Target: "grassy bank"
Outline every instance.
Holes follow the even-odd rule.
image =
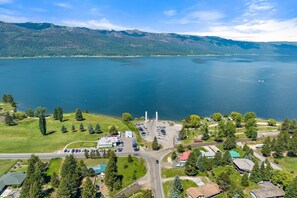
[[[16,162],[16,160],[0,160],[0,177],[4,174],[9,171]]]
[[[0,153],[14,153],[19,152],[19,153],[42,152],[52,152],[61,149],[69,143],[75,141],[88,141],[97,140],[99,137],[107,134],[111,126],[114,125],[121,131],[129,130],[128,128],[120,119],[108,116],[83,113],[85,120],[81,122],[84,123],[84,128],[87,129],[88,124],[92,124],[94,128],[96,123],[100,123],[99,124],[103,132],[102,134],[89,134],[88,131],[82,132],[79,131],[79,126],[80,122],[76,121],[74,113],[70,114],[64,114],[64,121],[62,122],[53,120],[52,117],[47,118],[47,129],[48,135],[44,136],[39,132],[38,123],[38,119],[34,118],[28,118],[18,122],[16,126],[7,126],[3,123],[0,123]],[[62,124],[68,129],[68,133],[62,133],[61,130]],[[72,132],[71,129],[72,124],[74,124],[78,132]]]

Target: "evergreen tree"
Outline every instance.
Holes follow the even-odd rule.
[[[90,123],[88,126],[88,130],[90,134],[94,134],[95,133],[92,125]]]
[[[295,177],[295,178],[287,187],[285,191],[286,192],[285,194],[285,198],[297,198],[297,177]]]
[[[44,113],[40,113],[39,116],[39,126],[40,132],[44,135],[46,135],[46,121]]]
[[[290,156],[296,156],[297,154],[297,134],[296,132],[290,140],[289,139],[288,154]]]
[[[84,183],[83,189],[82,198],[96,198],[96,189],[89,177],[87,177],[86,181]]]
[[[31,185],[29,193],[29,197],[32,198],[43,198],[42,186],[40,182],[41,181],[35,180]]]
[[[209,171],[212,170],[213,166],[213,160],[208,158],[205,156],[202,157],[202,162],[203,168],[205,171]]]
[[[66,127],[63,125],[62,124],[61,131],[62,133],[66,133],[67,131]]]
[[[75,119],[78,121],[83,121],[84,120],[83,115],[80,109],[78,108],[77,107],[75,114]]]
[[[241,185],[245,187],[248,187],[249,185],[249,181],[248,174],[245,172],[242,177],[241,180]]]
[[[204,172],[205,170],[204,165],[202,161],[202,155],[199,155],[197,159],[196,165],[198,170],[201,172]]]
[[[232,158],[229,152],[230,151],[226,151],[223,156],[222,160],[222,164],[225,165],[231,164],[232,160]]]
[[[173,182],[170,190],[170,194],[169,197],[172,198],[183,198],[183,187],[179,178],[179,176],[176,176]]]
[[[105,175],[105,183],[110,191],[112,191],[117,188],[122,184],[118,183],[120,182],[120,179],[118,175],[117,167],[116,162],[117,162],[117,158],[114,152],[111,152],[110,154],[108,163],[106,168]]]
[[[57,188],[59,185],[59,181],[60,183],[58,175],[57,175],[55,171],[51,177],[51,183],[54,188]]]
[[[205,123],[202,127],[201,131],[203,135],[202,138],[202,140],[208,140],[210,137],[209,132],[209,128],[207,123]]]
[[[193,154],[195,153],[191,153],[189,156],[188,160],[186,161],[185,168],[185,174],[189,176],[196,176],[198,173],[198,168],[196,164],[197,159],[195,155]]]
[[[172,152],[171,157],[172,160],[175,160],[177,158],[177,154],[174,150],[174,152]]]
[[[61,107],[58,107],[57,110],[58,119],[61,123],[63,120],[63,111]]]
[[[271,144],[271,140],[269,136],[264,140],[263,145],[263,146],[261,150],[261,151],[263,155],[263,156],[268,157],[271,155],[271,148],[272,150]]]
[[[236,129],[236,127],[232,121],[228,121],[226,125],[226,129],[224,135],[227,137],[235,137]]]
[[[259,164],[255,164],[253,168],[250,176],[250,180],[256,183],[260,182],[261,180],[262,182],[262,174],[260,169],[258,165]]]
[[[243,120],[242,114],[238,113],[240,114],[237,114],[235,118],[232,119],[236,122],[235,123],[236,127],[238,128],[242,126],[241,124],[242,122],[242,118]]]
[[[80,124],[80,131],[83,132],[85,131],[84,126],[81,122]]]
[[[262,173],[262,176],[264,181],[269,181],[271,180],[273,168],[272,168],[270,163],[266,158],[265,162],[262,163],[265,163],[266,167],[265,165],[265,169]]]
[[[72,132],[76,132],[76,129],[74,124],[73,123],[71,128]]]
[[[100,157],[101,159],[101,156],[98,150],[96,150],[95,153],[95,158],[99,159]]]
[[[82,159],[81,159],[77,165],[77,169],[78,171],[79,177],[84,177],[88,176],[89,172],[89,171],[86,165]]]
[[[53,116],[54,120],[58,120],[59,118],[58,112],[57,108],[54,108]]]
[[[177,149],[178,153],[183,153],[184,152],[184,148],[182,144],[179,144]]]
[[[90,157],[89,154],[89,150],[87,149],[85,149],[84,154],[86,159],[88,159]]]
[[[222,165],[222,153],[219,151],[218,150],[215,154],[213,162],[214,162],[214,166],[216,166],[217,167]]]
[[[8,112],[5,116],[5,124],[9,126],[14,123],[13,120],[12,116],[8,115],[10,114]]]
[[[217,182],[220,187],[223,191],[227,191],[229,190],[231,186],[231,182],[229,171],[225,171],[220,174],[219,175],[217,179]]]
[[[25,112],[28,117],[34,117],[34,113],[32,109],[27,109]]]
[[[246,198],[245,194],[244,193],[242,188],[237,185],[232,184],[229,191],[228,190],[227,196],[230,198]]]
[[[101,129],[99,124],[97,122],[95,129],[95,133],[100,134],[98,133],[102,133]]]
[[[155,150],[159,150],[159,146],[158,141],[156,137],[154,137],[154,139],[152,143],[152,149]]]
[[[128,163],[134,162],[133,161],[132,156],[129,154],[128,157]]]
[[[223,145],[223,148],[226,150],[231,150],[235,148],[236,148],[236,138],[234,137],[229,137],[229,135]]]

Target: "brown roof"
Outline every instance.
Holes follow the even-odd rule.
[[[280,188],[274,185],[270,182],[261,182],[263,183],[259,183],[260,189],[253,190],[250,192],[256,196],[254,197],[261,198],[266,198],[279,197],[283,197],[285,194],[285,192]]]
[[[192,187],[187,190],[187,193],[190,197],[195,198],[200,197],[202,196],[206,198],[211,197],[220,193],[221,191],[219,187],[220,186],[215,183],[211,183],[204,185],[200,187]]]

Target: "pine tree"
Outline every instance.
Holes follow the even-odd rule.
[[[191,153],[189,156],[188,160],[186,161],[185,168],[185,174],[189,176],[196,176],[198,173],[198,168],[196,164],[197,159],[195,155],[193,154],[195,153]]]
[[[252,181],[256,183],[260,182],[261,180],[262,182],[262,176],[261,171],[258,165],[259,164],[255,164],[251,172],[250,179]]]
[[[83,132],[85,131],[84,127],[82,123],[80,123],[80,131]]]
[[[222,153],[219,151],[217,151],[214,157],[213,163],[214,161],[214,166],[216,166],[217,167],[222,165]]]
[[[266,166],[264,171],[262,172],[262,176],[264,181],[269,181],[271,180],[273,168],[272,168],[270,163],[266,158],[265,162],[262,163],[265,163]]]
[[[90,157],[89,154],[89,150],[87,149],[85,149],[84,154],[86,159],[88,159]]]
[[[76,132],[76,129],[74,124],[73,123],[71,128],[72,132]]]
[[[128,163],[134,162],[133,161],[132,156],[129,154],[128,157]]]
[[[209,132],[209,128],[207,123],[205,123],[202,127],[201,131],[203,135],[202,138],[202,140],[208,140],[210,137]]]
[[[241,180],[241,185],[245,187],[248,187],[249,185],[249,181],[248,174],[245,172],[242,177]]]
[[[114,152],[111,152],[110,154],[108,163],[106,168],[105,175],[105,183],[110,191],[112,191],[121,185],[119,179],[120,181],[118,174],[116,162],[117,162],[117,158]],[[119,183],[116,183],[117,182]]]
[[[171,157],[172,160],[175,160],[177,158],[177,154],[174,150],[174,152],[172,152]]]
[[[63,111],[61,107],[58,107],[57,110],[58,119],[61,123],[63,120]]]
[[[159,145],[156,137],[154,137],[154,139],[152,143],[152,149],[155,150],[159,150]]]
[[[66,133],[67,131],[66,127],[63,125],[62,124],[61,131],[62,133]]]
[[[183,153],[184,152],[184,148],[182,144],[179,144],[177,149],[178,153]]]
[[[60,183],[59,178],[59,177],[56,173],[55,171],[51,177],[51,183],[54,188],[57,188],[59,185],[59,181]]]
[[[88,126],[88,130],[90,134],[94,134],[94,130],[92,125],[90,123]]]
[[[236,129],[236,127],[232,121],[228,121],[226,125],[226,129],[224,135],[227,137],[235,137]]]
[[[236,148],[236,138],[234,137],[229,137],[229,135],[223,145],[223,148],[226,150],[231,150],[235,148]]]
[[[83,189],[82,198],[96,198],[96,189],[89,177],[87,177],[86,181],[84,183]]]
[[[97,123],[95,127],[95,133],[100,134],[98,133],[102,133],[101,129],[98,123]]]
[[[42,186],[40,182],[41,181],[36,180],[32,182],[34,183],[32,184],[31,185],[29,193],[29,197],[32,198],[42,198],[44,197],[42,191]]]
[[[218,176],[217,181],[218,184],[223,191],[228,191],[231,187],[231,182],[229,171],[225,171],[223,172]]]
[[[44,113],[40,113],[39,116],[39,126],[40,132],[44,135],[46,135],[46,121]]]
[[[226,151],[223,156],[222,160],[222,164],[225,165],[227,165],[231,163],[232,162],[232,158],[229,152],[230,151]]]
[[[183,187],[179,178],[179,176],[176,176],[173,182],[171,187],[170,192],[169,198],[183,198]]]
[[[54,120],[58,120],[59,118],[58,112],[57,108],[54,108],[53,116]]]
[[[83,121],[84,120],[83,115],[80,109],[78,108],[77,107],[75,114],[75,119],[78,121]]]
[[[95,152],[95,158],[99,159],[100,157],[101,159],[101,155],[97,149]]]
[[[118,131],[116,127],[113,125],[110,129],[110,134],[113,135],[118,135]]]

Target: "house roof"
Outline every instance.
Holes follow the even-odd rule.
[[[260,188],[255,190],[251,190],[251,193],[254,194],[256,198],[266,198],[279,197],[283,197],[285,194],[285,192],[280,188],[274,185],[270,182],[261,182],[263,183],[259,183]]]
[[[229,151],[229,152],[232,158],[240,158],[240,154],[237,152],[233,150]]]
[[[254,163],[254,162],[248,159],[240,158],[242,159],[234,159],[233,162],[235,165],[236,166],[241,170],[251,172],[255,164]]]
[[[187,151],[183,153],[182,154],[179,158],[181,160],[187,160],[188,159],[190,154],[191,154],[192,151]]]
[[[221,191],[218,184],[214,183],[210,183],[203,186],[197,187],[192,187],[187,190],[187,193],[190,197],[195,198],[199,197],[200,196],[204,196],[206,198],[211,197],[220,193]]]
[[[206,151],[201,151],[202,156],[210,157],[214,157],[215,155],[216,154],[212,151],[210,151],[204,152]]]
[[[26,177],[26,174],[19,172],[10,172],[8,173],[7,173],[0,178],[0,192],[6,187],[4,186],[20,185],[22,184]]]

